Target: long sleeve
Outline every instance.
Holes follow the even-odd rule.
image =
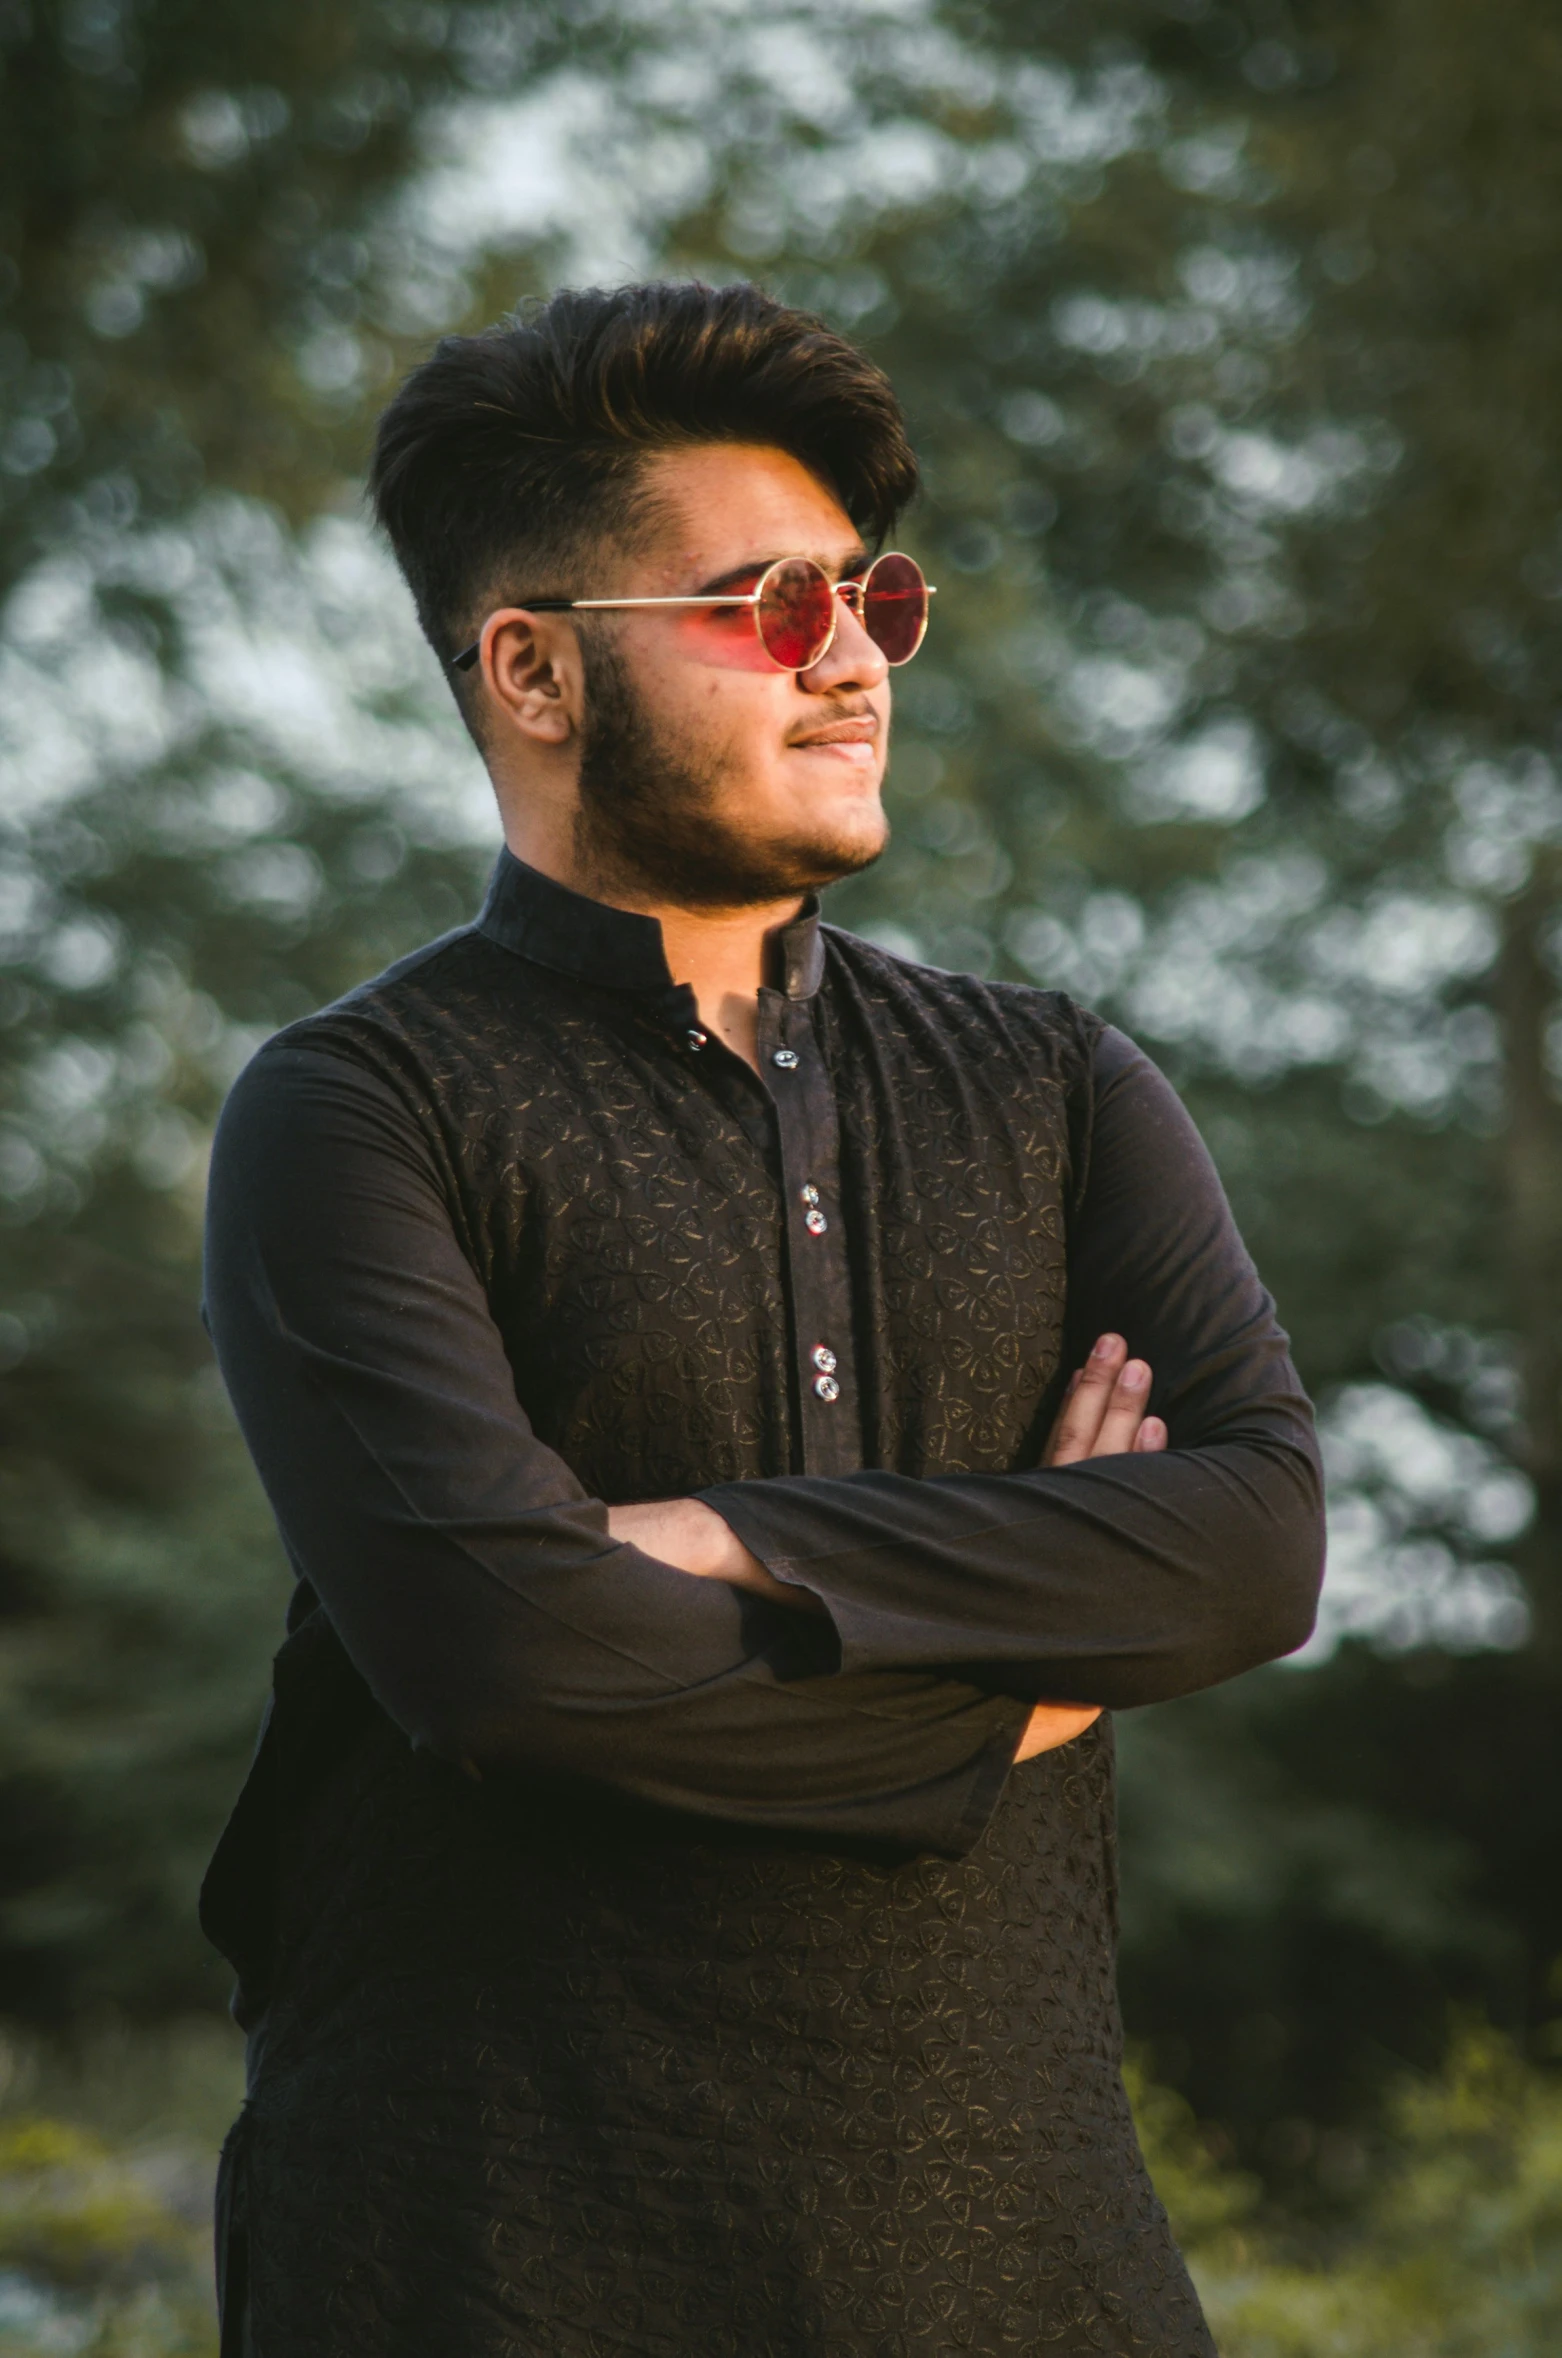
[[[1122,1034],[1106,1030],[1095,1053],[1084,1168],[1068,1239],[1068,1368],[1079,1364],[1100,1331],[1119,1331],[1154,1370],[1153,1409],[1169,1423],[1170,1450],[1002,1475],[967,1474],[918,1480],[882,1471],[719,1485],[702,1494],[777,1577],[807,1586],[825,1602],[839,1635],[844,1668],[941,1667],[1026,1695],[1127,1707],[1191,1692],[1294,1649],[1311,1630],[1322,1565],[1321,1477],[1310,1411],[1269,1300],[1241,1243],[1211,1161],[1178,1098],[1153,1065]]]
[[[1000,1790],[1026,1713],[1015,1700],[920,1669],[839,1676],[829,1629],[680,1573],[608,1538],[606,1513],[529,1427],[484,1291],[458,1240],[435,1156],[415,1113],[387,1080],[343,1055],[285,1040],[264,1049],[235,1086],[218,1131],[209,1193],[206,1315],[224,1377],[290,1554],[379,1703],[417,1745],[485,1769],[528,1766],[583,1777],[647,1800],[752,1824],[957,1853],[976,1837]]]

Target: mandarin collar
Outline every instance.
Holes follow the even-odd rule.
[[[624,911],[579,894],[516,859],[507,848],[500,851],[477,922],[477,930],[506,949],[554,971],[596,984],[661,998],[676,988],[668,966],[659,919]],[[784,995],[793,1001],[812,998],[822,981],[824,958],[818,898],[810,894],[800,915],[780,933]]]

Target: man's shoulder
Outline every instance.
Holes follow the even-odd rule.
[[[353,1058],[366,1051],[377,1053],[393,1039],[415,1053],[422,1041],[432,1045],[449,1036],[477,1039],[486,1021],[504,1008],[512,1014],[521,1013],[536,984],[547,979],[494,943],[477,923],[468,923],[413,950],[331,1002],[289,1023],[265,1042],[261,1054],[303,1049]]]
[[[496,1025],[504,1031],[509,1052],[526,1032],[528,1004],[548,985],[548,977],[505,953],[474,922],[420,946],[326,1005],[287,1024],[262,1042],[229,1093],[229,1112],[241,1101],[261,1100],[279,1111],[319,1091],[383,1097],[388,1090],[420,1118],[469,1067],[487,1071],[497,1060]]]
[[[1055,1054],[1061,1051],[1087,1065],[1105,1026],[1103,1020],[1062,991],[930,965],[891,947],[832,925],[824,927],[829,963],[839,979],[891,1021],[928,1022],[997,1047],[1006,1044],[1024,1054],[1042,1047]]]
[[[469,1019],[472,999],[492,1000],[498,970],[512,964],[476,922],[470,922],[408,952],[331,1003],[287,1028],[286,1038],[329,1034],[339,1028],[350,1031],[356,1026],[388,1025],[412,1029],[458,1011]]]

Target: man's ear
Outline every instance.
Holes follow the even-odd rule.
[[[566,615],[533,615],[519,609],[500,609],[486,620],[480,640],[479,670],[495,721],[535,744],[562,746],[579,730],[584,710],[584,671],[575,628]]]

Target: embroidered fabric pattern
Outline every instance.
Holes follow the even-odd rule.
[[[690,1842],[682,1826],[605,1822],[496,1793],[406,1754],[378,1727],[337,1787],[293,1899],[299,1939],[243,2133],[247,2209],[265,2222],[253,2281],[258,2348],[341,2358],[431,2350],[500,2358],[975,2358],[1128,2351],[1210,2358],[1199,2309],[1139,2156],[1120,2081],[1113,1965],[1110,1732],[1105,1721],[1077,1743],[1018,1771],[985,1836],[966,1860],[887,1864],[730,1840]],[[396,1959],[396,1973],[361,1979],[371,1955]]]

